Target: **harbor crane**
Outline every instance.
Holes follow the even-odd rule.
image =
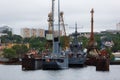
[[[62,12],[60,12],[60,23],[61,25],[63,30],[61,31],[63,31],[64,43],[63,50],[67,50],[69,46],[69,37],[67,37],[66,32],[64,21],[63,15],[65,14]]]
[[[50,13],[48,15],[48,21],[47,19],[48,23],[48,27],[49,25],[48,29],[48,33],[46,35],[47,43],[46,48],[51,48],[54,43],[53,44],[54,40],[52,43],[53,37],[54,31],[53,33],[54,27],[54,1],[56,0],[52,0],[52,7]]]
[[[59,21],[58,19],[58,24],[57,25],[59,26],[59,30],[61,29],[62,33],[64,37],[64,45],[63,49],[66,50],[69,46],[69,38],[67,37],[65,28],[64,19],[63,17],[64,13],[63,12],[59,12],[58,15]],[[52,43],[52,34],[54,33],[52,29],[53,29],[53,25],[56,25],[54,24],[53,23],[53,14],[51,11],[48,15],[48,27],[49,25],[48,30],[47,38],[48,44],[47,42],[47,47],[51,47]],[[54,1],[56,0],[53,0],[53,4],[51,5],[54,5]],[[58,30],[59,34],[58,32],[59,36],[60,36],[60,31],[59,32]],[[52,8],[54,8],[53,6]]]

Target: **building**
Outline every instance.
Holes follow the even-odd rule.
[[[116,24],[117,30],[119,30],[120,32],[120,22]]]
[[[30,31],[31,32],[29,28],[22,28],[21,30],[21,34],[23,38],[27,38],[31,37]]]
[[[104,31],[101,31],[101,34],[108,33],[116,34],[119,33],[120,35],[120,30],[108,30]]]
[[[7,31],[11,31],[12,33],[12,28],[11,28],[7,26],[3,26],[1,27],[0,28],[0,36],[5,35],[7,35]]]
[[[79,34],[81,35],[79,36],[87,37],[85,38],[90,38],[90,34],[92,33],[88,32],[83,32]]]
[[[38,36],[41,37],[45,37],[45,30],[43,29],[38,29],[37,32],[37,38]]]
[[[21,34],[23,38],[38,37],[45,37],[45,30],[43,29],[31,28],[22,28],[21,30]]]
[[[37,29],[33,28],[32,27],[30,34],[31,32],[31,37],[37,37]]]
[[[52,36],[47,34],[49,34],[49,31],[47,30],[42,29],[38,28],[22,28],[21,31],[21,36],[24,38],[37,37],[41,37]],[[54,36],[57,37],[59,35],[58,30],[55,30],[54,32]],[[62,31],[60,31],[60,36],[62,36]]]
[[[59,32],[56,30],[55,32],[54,30],[54,35],[55,37],[59,36]],[[60,31],[60,36],[62,36],[62,31]]]
[[[7,31],[12,31],[12,28],[11,28],[7,26],[3,26],[1,27],[0,28],[0,33],[3,33]]]

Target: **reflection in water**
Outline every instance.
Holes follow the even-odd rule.
[[[27,71],[23,71],[21,70],[21,66],[19,65],[20,66],[12,65],[0,65],[0,80],[120,80],[120,65],[112,65],[110,66],[110,70],[109,72],[97,71],[96,72],[96,68],[93,66],[89,66],[82,68],[71,68],[64,70],[54,70],[56,71],[48,70],[43,70]]]

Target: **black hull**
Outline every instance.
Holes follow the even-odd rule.
[[[64,65],[65,63],[61,61],[65,61],[62,59],[51,59],[47,60],[45,59],[41,59],[27,58],[23,58],[22,61],[22,69],[23,71],[28,70],[36,70],[40,69],[47,70],[59,70],[67,68],[69,66]],[[50,60],[50,61],[49,62],[49,60]],[[67,64],[67,63],[66,62],[66,64]]]
[[[86,65],[84,64],[69,64],[69,67],[73,68],[80,67],[84,67]]]
[[[57,63],[55,62],[43,62],[42,69],[45,70],[60,70],[61,69]]]

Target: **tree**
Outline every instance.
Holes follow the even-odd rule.
[[[113,48],[112,46],[112,51],[115,52],[119,51],[120,49],[120,34],[116,34],[115,36],[115,33],[112,37],[114,44]]]
[[[1,36],[1,42],[6,43],[11,43],[13,40],[12,32],[10,31],[4,31],[8,34],[7,35]]]
[[[77,38],[81,41],[80,42],[84,43],[82,44],[83,48],[86,48],[88,44],[89,39],[85,37],[82,36],[82,37]]]
[[[45,49],[46,42],[47,42],[45,38],[41,38],[39,37],[35,38],[33,37],[29,40],[30,46],[30,48],[33,48],[37,50],[41,50],[41,51]]]
[[[100,40],[101,35],[100,34],[96,34],[94,35],[95,37],[95,42],[97,42],[97,48],[100,49],[101,47],[101,38]]]
[[[17,55],[15,51],[16,50],[10,49],[5,48],[3,51],[3,54],[5,58],[10,58],[8,59],[16,58]]]
[[[106,49],[109,54],[110,58],[111,61],[115,60],[115,57],[112,53],[111,49],[108,47]]]
[[[24,55],[28,50],[27,46],[25,45],[15,45],[11,48],[14,50],[15,50],[15,51],[18,56],[18,57],[22,57],[22,55]]]
[[[23,41],[22,37],[19,35],[14,35],[12,36],[13,38],[13,43],[22,43]]]
[[[24,38],[23,41],[23,43],[29,43],[31,38]]]

